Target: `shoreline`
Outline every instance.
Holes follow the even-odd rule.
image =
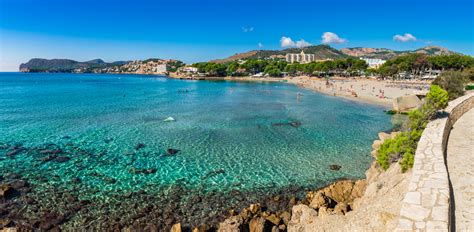
[[[278,78],[272,77],[252,77],[248,76],[244,77],[179,77],[166,75],[167,77],[173,79],[187,80],[226,81],[249,82],[273,82],[293,84],[299,87],[312,90],[321,94],[337,97],[356,102],[377,105],[389,109],[393,108],[393,99],[399,97],[413,95],[429,86],[430,82],[412,82],[406,81],[399,82],[383,80],[375,80],[367,78],[358,77],[352,78],[346,78],[336,77],[329,79],[329,85],[326,85],[326,79],[305,76],[287,77]]]

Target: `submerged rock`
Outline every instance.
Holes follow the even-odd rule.
[[[71,182],[76,184],[81,183],[81,179],[78,177],[73,177],[72,179],[71,177]]]
[[[329,168],[332,170],[336,171],[340,170],[341,166],[336,164],[331,164],[333,165],[329,165]]]
[[[70,160],[70,157],[64,156],[59,156],[54,159],[54,160],[59,163],[66,162]]]
[[[302,123],[298,121],[293,121],[295,122],[291,122],[289,123],[291,126],[296,128],[301,126]]]
[[[301,126],[302,124],[301,122],[297,121],[290,121],[292,122],[278,123],[273,123],[272,126],[287,126],[287,125],[297,128]]]
[[[176,154],[181,150],[170,148],[168,149],[167,150],[167,155],[174,155]]]
[[[138,143],[135,147],[135,150],[138,150],[143,148],[147,146],[146,145],[142,143]]]
[[[14,192],[14,188],[11,185],[7,184],[4,184],[0,185],[0,198],[4,199],[8,198],[12,196]]]
[[[105,177],[104,176],[103,181],[109,184],[114,184],[118,181],[114,178],[110,177]]]
[[[11,151],[6,154],[7,157],[12,157],[17,155],[25,150],[26,150],[26,149],[22,147],[16,148],[18,147],[14,147]]]
[[[40,150],[40,153],[43,154],[58,154],[63,153],[63,150],[61,149],[48,149],[44,150]]]
[[[129,173],[134,174],[150,174],[158,172],[156,168],[142,169],[137,168],[133,167],[129,169]]]
[[[214,170],[209,172],[204,176],[203,175],[202,179],[206,179],[214,176],[220,174],[224,174],[225,172],[225,170],[223,169],[216,169],[218,170]]]
[[[56,157],[57,159],[57,155],[50,155],[43,157],[39,159],[40,161],[44,163],[47,162],[54,160]]]

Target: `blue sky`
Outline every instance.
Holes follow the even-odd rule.
[[[101,0],[0,0],[0,71],[16,71],[19,64],[35,57],[48,58],[67,58],[83,61],[98,58],[108,61],[142,59],[153,57],[178,59],[188,62],[194,62],[226,57],[235,53],[256,49],[280,49],[284,46],[297,46],[307,44],[322,44],[324,32],[330,32],[324,41],[337,48],[362,46],[367,47],[383,47],[400,50],[412,49],[430,45],[439,45],[458,52],[474,55],[474,8],[472,0],[452,0],[448,1],[430,0],[361,0],[357,1],[343,0],[328,1],[250,0],[241,1],[227,0],[174,1],[150,0],[119,1]]]

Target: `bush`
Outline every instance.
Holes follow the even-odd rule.
[[[449,94],[450,100],[457,98],[463,95],[465,90],[465,86],[468,82],[468,76],[467,71],[465,72],[453,71],[446,71],[448,72],[444,72],[437,77],[433,82],[434,85],[438,85],[448,92]]]
[[[427,94],[425,102],[421,109],[413,110],[409,112],[408,120],[406,123],[402,132],[393,138],[385,140],[377,152],[377,162],[384,170],[388,169],[391,163],[399,160],[403,173],[413,166],[414,162],[414,156],[418,142],[428,122],[435,117],[437,111],[446,107],[448,103],[448,92],[436,85],[431,85],[429,93]]]
[[[467,79],[471,81],[474,81],[474,67],[470,67],[470,68],[464,70],[463,72]]]

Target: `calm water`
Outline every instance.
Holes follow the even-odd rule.
[[[197,191],[201,194],[232,191],[249,192],[260,189],[282,189],[294,185],[304,188],[320,187],[339,178],[361,178],[371,162],[370,146],[379,131],[390,129],[392,125],[389,116],[383,113],[383,108],[322,95],[284,83],[247,83],[173,80],[158,76],[87,74],[36,74],[2,73],[0,80],[0,174],[6,176],[16,172],[33,187],[32,193],[43,206],[55,202],[42,194],[53,188],[58,191],[74,189],[74,193],[78,198],[107,203],[113,202],[117,195],[141,190],[150,195],[165,194],[174,186],[185,186],[189,192]],[[58,148],[62,151],[56,155],[71,158],[63,162],[45,158]],[[26,148],[14,156],[6,154],[18,147]],[[329,170],[330,164],[339,164],[342,168],[338,171]],[[176,155],[166,155],[168,148],[179,149]],[[136,170],[157,169],[148,174],[132,172]],[[176,118],[175,122],[163,122],[166,117]],[[288,122],[301,122],[300,126],[290,126]],[[81,180],[73,183],[72,179]]]

